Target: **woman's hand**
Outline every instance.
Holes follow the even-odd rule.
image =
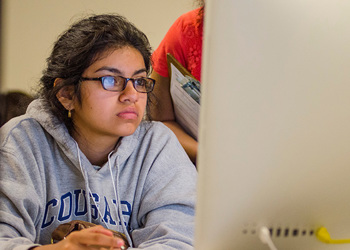
[[[90,250],[120,250],[125,249],[125,243],[123,239],[116,237],[114,237],[112,232],[106,229],[100,225],[92,227],[78,231],[75,231],[70,234],[63,240],[55,244],[40,246],[33,249],[38,250],[50,250],[48,249],[57,250]]]

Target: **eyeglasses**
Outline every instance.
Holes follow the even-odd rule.
[[[152,92],[155,84],[155,80],[151,78],[144,77],[136,78],[127,78],[120,76],[102,76],[104,77],[93,78],[89,78],[83,77],[82,76],[81,81],[100,81],[104,89],[108,91],[119,92],[124,90],[129,80],[132,82],[134,87],[137,92],[144,93],[148,93]]]

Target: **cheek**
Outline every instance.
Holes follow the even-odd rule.
[[[142,98],[141,97],[140,101],[143,111],[144,112],[145,112],[147,105],[148,100],[147,96]]]
[[[82,105],[81,103],[82,108],[85,112],[94,113],[100,114],[108,110],[111,105],[113,102],[113,95],[107,92],[101,91],[94,89],[86,88],[84,92],[83,94],[82,92]]]
[[[96,99],[86,98],[87,99],[83,99],[80,105],[78,106],[76,111],[79,112],[81,117],[85,117],[85,119],[100,119],[97,117],[103,117],[105,112],[108,110],[108,105],[106,108],[106,106],[103,102],[103,100],[99,101],[96,101]]]

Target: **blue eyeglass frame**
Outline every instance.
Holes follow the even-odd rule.
[[[93,78],[81,77],[80,81],[99,81],[104,89],[108,91],[116,92],[120,92],[124,90],[125,89],[128,82],[129,81],[131,81],[135,90],[140,93],[149,93],[153,91],[156,80],[151,78],[146,77],[134,78],[128,78],[121,76],[105,76],[101,77]],[[107,89],[104,84],[104,79],[109,78],[113,78],[115,82],[116,81],[115,78],[118,77],[124,79],[124,84],[122,89],[120,90],[115,90]],[[148,91],[140,91],[136,88],[135,83],[136,79],[137,81],[139,79],[144,79],[151,80],[153,84],[152,85],[151,89]]]

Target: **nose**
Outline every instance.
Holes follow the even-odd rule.
[[[139,94],[134,87],[132,82],[130,79],[127,83],[125,88],[121,93],[119,97],[121,102],[129,102],[133,103],[137,101],[138,100],[138,96]]]

